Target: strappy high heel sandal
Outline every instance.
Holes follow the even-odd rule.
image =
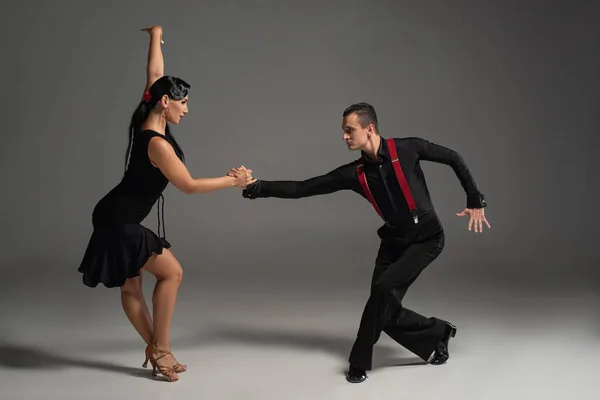
[[[178,374],[182,373],[187,371],[187,365],[180,364],[172,354],[171,355],[175,364],[173,366],[173,370]],[[147,363],[150,359],[152,355],[153,350],[151,345],[147,345],[145,352],[146,356],[146,360],[143,366],[146,367]]]
[[[175,364],[174,364],[173,368],[176,373],[182,373],[187,371],[187,365],[180,364],[172,354],[171,355],[172,357]]]
[[[170,367],[158,365],[158,361],[164,357],[168,355],[172,356],[171,352],[163,351],[158,350],[155,346],[148,346],[146,350],[146,359],[142,365],[145,369],[149,360],[153,368],[152,376],[158,376],[157,370],[170,382],[174,382],[179,380],[179,378],[173,367]]]

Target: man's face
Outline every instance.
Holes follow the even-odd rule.
[[[344,118],[342,126],[343,134],[343,139],[346,143],[349,150],[353,151],[362,149],[367,144],[370,137],[374,132],[374,128],[372,124],[370,124],[363,128],[360,123],[356,113],[351,113]]]

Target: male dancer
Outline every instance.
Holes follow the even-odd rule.
[[[371,369],[373,347],[383,331],[400,344],[431,364],[438,365],[445,363],[449,357],[448,343],[458,330],[450,323],[434,317],[428,318],[401,306],[406,291],[425,267],[438,257],[444,246],[444,230],[432,204],[424,176],[419,164],[421,160],[443,163],[452,167],[466,193],[466,207],[458,216],[470,216],[468,229],[482,233],[484,223],[490,227],[484,215],[486,204],[461,156],[452,150],[416,137],[384,139],[379,135],[377,117],[374,107],[364,102],[349,106],[343,113],[343,138],[351,151],[360,150],[362,155],[359,160],[341,166],[326,174],[301,181],[272,181],[258,180],[243,191],[243,197],[251,199],[272,197],[294,199],[327,194],[342,190],[351,190],[368,199],[385,223],[377,232],[381,240],[371,284],[371,293],[363,312],[355,343],[351,351],[346,379],[353,383],[363,382],[367,377],[366,371]],[[243,168],[230,170],[231,176],[236,176]]]

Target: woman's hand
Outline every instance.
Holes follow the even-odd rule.
[[[247,169],[245,166],[241,165],[235,168],[231,168],[227,174],[227,175],[232,177],[236,177],[245,172],[251,176],[252,171],[251,169]]]
[[[162,27],[160,26],[150,26],[146,28],[142,28],[141,31],[143,31],[147,32],[151,35],[158,35],[162,44],[164,44],[164,42],[162,39],[162,32],[163,34]]]

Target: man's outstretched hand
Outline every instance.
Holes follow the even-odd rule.
[[[461,212],[456,214],[460,217],[466,216],[470,216],[468,228],[470,232],[474,226],[475,232],[479,233],[483,232],[483,222],[487,225],[488,228],[492,228],[485,217],[484,208],[472,209],[466,208]]]

